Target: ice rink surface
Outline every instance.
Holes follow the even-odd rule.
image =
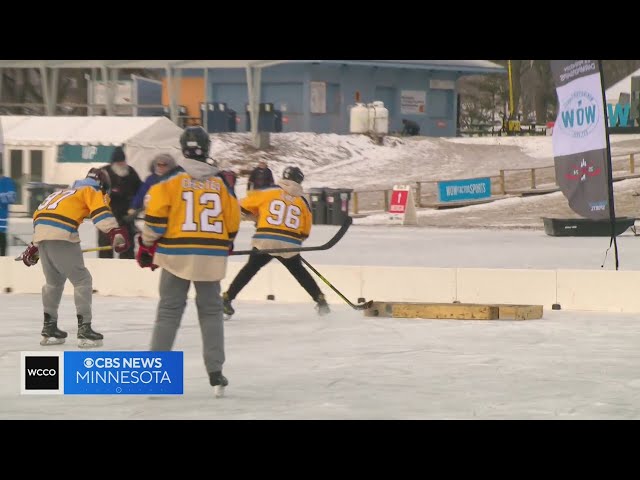
[[[356,219],[343,238],[330,250],[325,251],[305,252],[305,258],[313,265],[366,265],[406,267],[467,268],[556,269],[600,269],[611,240],[607,237],[554,237],[546,235],[543,230],[438,228],[430,228],[393,225],[359,225]],[[620,270],[640,270],[640,238],[629,230],[617,237],[620,265]],[[314,225],[311,235],[303,246],[316,246],[327,242],[340,227],[332,225]],[[252,222],[244,221],[234,243],[236,250],[250,249],[251,237],[255,230]],[[97,246],[96,228],[88,220],[79,226],[82,248],[92,248]],[[12,219],[9,229],[26,243],[31,239],[32,222],[28,219]],[[9,247],[9,255],[16,256],[25,250],[24,244]],[[605,269],[614,270],[613,247],[606,258]],[[233,262],[246,262],[246,256],[230,257]],[[98,253],[87,253],[86,257],[97,257]]]
[[[201,338],[193,303],[190,299],[174,349],[184,351],[184,395],[152,399],[146,396],[62,396],[20,395],[20,351],[76,350],[76,328],[72,297],[64,295],[60,313],[60,327],[70,333],[65,345],[40,348],[41,308],[39,295],[1,294],[3,331],[0,335],[0,419],[640,419],[640,323],[635,315],[580,312],[546,311],[542,320],[516,321],[477,321],[368,318],[344,305],[333,304],[330,316],[318,317],[311,304],[279,304],[275,302],[235,302],[237,314],[225,324],[227,361],[223,370],[230,382],[224,398],[214,399],[201,356]],[[98,350],[148,350],[157,300],[144,298],[128,299],[94,296],[94,328],[105,335],[105,345]]]

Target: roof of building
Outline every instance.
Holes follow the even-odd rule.
[[[618,103],[621,92],[622,93],[631,94],[631,81],[632,77],[640,76],[640,68],[629,75],[614,84],[605,91],[606,99],[607,103]]]
[[[404,68],[449,71],[457,71],[464,74],[475,73],[483,74],[488,73],[506,73],[506,69],[498,64],[485,60],[315,60],[312,62],[323,63],[334,63],[369,66],[393,68]]]
[[[226,68],[267,67],[287,63],[332,63],[393,68],[406,68],[448,71],[457,71],[464,74],[506,73],[506,69],[498,64],[485,60],[0,60],[0,68],[100,68],[104,67],[125,69],[140,68],[149,68],[153,69],[174,68],[184,69],[191,68]]]
[[[4,143],[8,145],[59,145],[65,143],[87,145],[121,145],[132,141],[137,144],[157,145],[166,143],[171,146],[178,146],[178,139],[182,130],[167,118],[163,117],[120,117],[98,116],[0,116],[0,124],[4,138]]]

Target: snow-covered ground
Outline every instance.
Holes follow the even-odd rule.
[[[368,136],[306,133],[283,133],[271,135],[271,147],[265,151],[257,151],[251,145],[250,134],[240,133],[212,134],[212,157],[218,160],[222,166],[239,170],[248,166],[255,166],[259,160],[267,161],[277,177],[290,164],[298,165],[306,175],[304,184],[305,188],[320,187],[351,188],[362,190],[376,188],[388,188],[397,183],[406,183],[431,180],[445,180],[498,175],[500,169],[553,166],[552,136],[446,138],[424,137],[386,137],[383,146],[376,145]],[[633,152],[640,152],[640,135],[612,135],[612,155],[623,155]]]
[[[389,189],[395,184],[409,184],[488,176],[496,178],[502,169],[507,169],[507,189],[529,188],[531,168],[552,167],[536,171],[537,185],[543,187],[554,186],[552,136],[445,138],[419,137],[386,137],[383,146],[376,145],[368,136],[302,133],[284,133],[271,135],[271,147],[265,151],[256,151],[251,145],[249,134],[213,134],[212,155],[223,166],[239,171],[256,164],[258,160],[266,160],[277,178],[288,164],[299,165],[305,174],[304,189],[320,187],[344,188],[362,192],[370,190]],[[542,228],[541,216],[575,217],[561,193],[546,196],[501,200],[491,204],[444,211],[428,209],[419,212],[419,226],[478,228]],[[629,153],[637,153],[635,162],[640,164],[640,135],[614,135],[610,137],[614,167],[614,176],[629,174]],[[639,204],[634,194],[640,187],[637,179],[615,184],[617,216],[637,216]],[[381,191],[376,193],[361,193],[359,197],[359,209],[366,214],[382,209],[383,195]],[[422,189],[424,203],[435,202],[435,183],[424,183]],[[363,220],[363,224],[388,224],[387,216],[378,214]],[[246,178],[240,178],[237,189],[240,196],[246,192]]]

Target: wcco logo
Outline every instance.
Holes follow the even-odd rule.
[[[27,369],[27,375],[30,376],[55,376],[58,374],[57,369]]]
[[[55,352],[22,352],[21,359],[21,393],[37,393],[41,394],[62,393],[62,355]]]

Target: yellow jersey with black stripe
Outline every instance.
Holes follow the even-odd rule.
[[[214,175],[195,180],[180,167],[168,173],[157,183],[150,188],[146,199],[147,203],[145,221],[142,233],[143,242],[147,245],[157,242],[154,263],[181,278],[196,281],[220,281],[226,273],[226,264],[230,247],[238,232],[240,220],[240,212],[239,205],[234,193],[220,177]]]
[[[240,202],[242,213],[248,216],[257,217],[256,229],[252,242],[253,247],[260,249],[285,248],[300,246],[309,235],[311,230],[312,218],[310,208],[302,194],[302,189],[298,183],[281,180],[278,185],[254,191]],[[285,258],[295,256],[296,252],[276,255]]]
[[[104,195],[95,181],[91,179],[76,181],[69,189],[56,191],[47,197],[37,208],[33,216],[34,233],[33,241],[36,245],[39,241],[52,240],[62,240],[76,243],[80,242],[78,228],[85,218],[91,218],[96,227],[106,233],[112,229],[117,228],[118,224],[111,211],[108,197]]]

